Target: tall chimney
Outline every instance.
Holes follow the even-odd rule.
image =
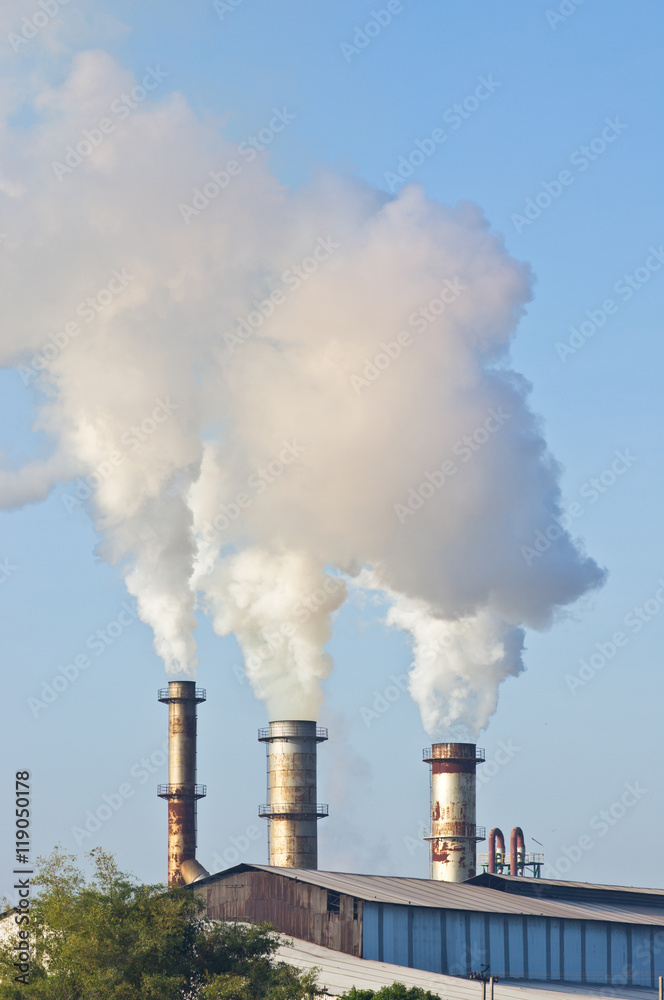
[[[169,784],[158,786],[158,795],[168,800],[168,886],[173,887],[185,885],[190,879],[184,877],[181,869],[184,862],[195,861],[196,849],[196,818],[197,800],[206,795],[206,786],[196,784],[196,705],[206,699],[205,689],[196,688],[194,681],[171,681],[167,689],[159,689],[158,700],[169,705]]]
[[[314,721],[289,720],[270,722],[269,728],[259,730],[258,739],[266,744],[269,803],[259,806],[259,815],[268,819],[269,864],[274,866],[310,869],[316,869],[318,864],[317,847],[317,820],[328,815],[328,805],[317,804],[317,744],[328,739],[328,729],[318,727]]]
[[[432,822],[430,835],[425,838],[431,842],[431,877],[435,880],[461,882],[476,875],[476,842],[485,839],[485,829],[476,827],[476,765],[485,759],[485,751],[469,743],[439,743],[423,750],[423,760],[431,765],[431,800]]]

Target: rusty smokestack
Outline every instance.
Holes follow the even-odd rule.
[[[430,834],[425,838],[431,842],[431,877],[435,880],[461,882],[476,875],[476,842],[485,839],[485,829],[476,827],[476,766],[485,760],[485,751],[469,743],[439,743],[423,750],[423,760],[431,765],[431,798],[432,824]]]
[[[194,681],[171,681],[167,689],[159,689],[158,700],[169,705],[169,766],[168,785],[158,785],[158,795],[168,800],[168,887],[175,887],[187,884],[191,879],[181,871],[183,863],[195,861],[196,849],[196,818],[197,800],[206,794],[206,786],[196,784],[196,705],[206,699],[205,690],[197,688]]]
[[[259,806],[259,815],[268,819],[269,864],[274,866],[310,869],[316,869],[318,864],[317,845],[317,820],[328,815],[328,805],[317,804],[317,744],[328,739],[328,729],[318,727],[314,721],[288,720],[270,722],[269,728],[259,730],[258,739],[266,744],[269,803]]]

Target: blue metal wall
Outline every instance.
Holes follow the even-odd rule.
[[[369,902],[363,903],[363,930],[362,957],[439,973],[462,976],[488,965],[491,974],[504,978],[655,987],[660,975],[664,975],[664,931],[662,927],[547,918],[528,915],[488,914]]]

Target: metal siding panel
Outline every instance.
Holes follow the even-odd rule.
[[[564,959],[563,980],[571,982],[581,982],[582,976],[582,958],[581,925],[580,921],[562,921],[562,929],[564,944]]]
[[[413,967],[427,971],[438,973],[442,972],[441,961],[441,927],[439,911],[431,908],[413,908]]]
[[[465,913],[458,911],[447,911],[446,934],[448,965],[448,975],[466,975],[470,970],[468,964],[465,943]]]
[[[526,938],[527,944],[528,979],[546,980],[547,976],[547,923],[546,918],[528,917]]]
[[[562,977],[562,971],[560,967],[560,921],[555,919],[550,921],[551,929],[551,978],[554,982]]]
[[[509,960],[509,974],[510,978],[524,978],[524,972],[523,923],[521,916],[511,915],[508,918],[508,938]]]
[[[653,968],[654,982],[657,982],[658,976],[664,976],[664,931],[655,930],[653,937]]]
[[[587,923],[585,927],[585,981],[589,983],[602,984],[607,982],[608,926],[601,924]]]
[[[378,960],[383,962],[384,942],[384,904],[380,903],[378,907]]]
[[[505,958],[505,945],[504,918],[499,915],[489,915],[489,932],[491,963],[491,972],[496,975],[502,978],[506,977]]]
[[[379,927],[378,914],[380,904],[375,903],[364,902],[363,909],[362,945],[361,958],[379,961]]]
[[[489,961],[485,928],[484,914],[470,913],[470,960],[471,970],[475,970],[480,971],[482,967],[489,964]]]
[[[632,934],[632,981],[635,986],[651,986],[650,955],[650,933],[648,928],[632,926],[631,930]]]
[[[383,962],[406,966],[408,965],[408,907],[388,904],[384,904],[383,913]]]
[[[611,942],[611,983],[617,985],[623,985],[627,983],[628,962],[627,959],[627,927],[619,925],[614,925],[610,928]]]
[[[449,968],[447,946],[447,911],[443,910],[440,910],[440,925],[441,947],[441,967],[442,973],[447,973]]]

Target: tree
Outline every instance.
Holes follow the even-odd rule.
[[[438,995],[418,987],[409,988],[397,981],[388,986],[383,986],[380,990],[362,989],[358,990],[354,987],[349,991],[343,994],[341,1000],[440,1000]]]
[[[89,853],[95,875],[87,882],[74,857],[56,849],[48,859],[39,859],[39,874],[33,883],[39,890],[31,904],[29,929],[30,971],[28,984],[16,983],[15,954],[11,937],[0,946],[0,999],[7,1000],[198,1000],[313,1000],[320,995],[314,972],[304,973],[273,957],[281,938],[267,925],[247,927],[235,924],[212,924],[202,919],[203,902],[188,889],[167,890],[161,885],[139,885],[129,876],[119,871],[112,856],[97,848]]]

